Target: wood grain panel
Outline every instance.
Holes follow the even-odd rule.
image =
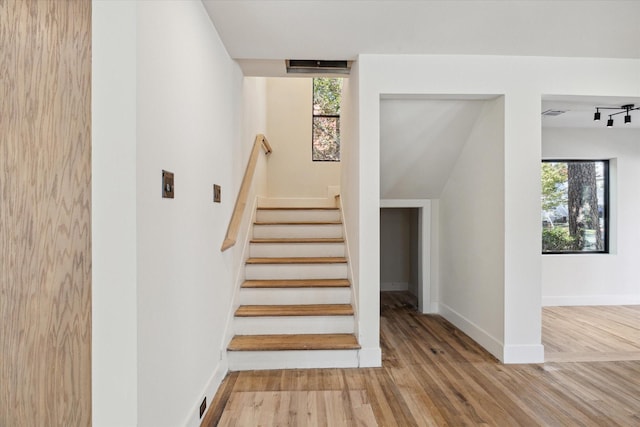
[[[268,351],[291,350],[330,350],[359,349],[360,347],[354,335],[350,334],[293,334],[289,335],[236,335],[230,343],[228,349],[232,351]]]
[[[0,0],[0,104],[0,291],[0,426],[86,426],[91,424],[91,147],[91,4],[90,0],[54,1]]]
[[[352,304],[306,304],[304,305],[243,305],[239,306],[235,313],[236,317],[271,316],[350,316],[354,314]]]
[[[293,279],[289,280],[247,280],[242,285],[243,288],[342,288],[350,286],[350,282],[346,279],[314,279],[298,280]]]

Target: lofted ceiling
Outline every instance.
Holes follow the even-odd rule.
[[[477,120],[485,101],[476,99],[431,99],[420,97],[381,98],[380,107],[380,195],[381,199],[427,199],[440,197],[449,176]]]
[[[240,63],[246,75],[276,76],[284,74],[284,59],[356,59],[359,54],[448,54],[628,58],[640,58],[640,0],[608,0],[592,1],[570,0],[500,0],[496,1],[464,0],[395,0],[321,0],[202,0],[230,55]]]

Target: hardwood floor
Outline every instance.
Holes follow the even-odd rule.
[[[381,343],[383,351],[383,368],[286,370],[239,372],[230,373],[221,386],[201,426],[244,426],[267,425],[296,426],[318,425],[407,426],[470,426],[479,425],[502,426],[640,426],[640,361],[549,363],[542,365],[502,365],[468,337],[439,316],[417,314],[402,293],[384,292],[381,299]]]
[[[545,347],[545,361],[550,362],[612,361],[635,360],[640,360],[640,306],[590,306],[586,307],[543,307],[542,326],[542,340]]]

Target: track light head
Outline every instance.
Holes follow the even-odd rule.
[[[632,121],[631,114],[629,114],[633,111],[640,110],[640,107],[637,107],[633,104],[628,104],[618,107],[611,107],[607,106],[593,107],[597,110],[594,114],[594,121],[598,121],[601,119],[601,115],[600,110],[615,110],[609,114],[608,113],[609,118],[607,121],[607,127],[609,128],[613,127],[614,123],[613,116],[624,114],[624,124],[630,125]]]

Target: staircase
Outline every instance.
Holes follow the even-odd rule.
[[[360,347],[355,336],[355,323],[350,284],[347,278],[347,264],[340,209],[336,208],[316,207],[258,207],[245,268],[245,280],[239,292],[240,305],[235,313],[233,324],[235,334],[228,347],[229,370],[344,367],[358,367],[358,351]]]

